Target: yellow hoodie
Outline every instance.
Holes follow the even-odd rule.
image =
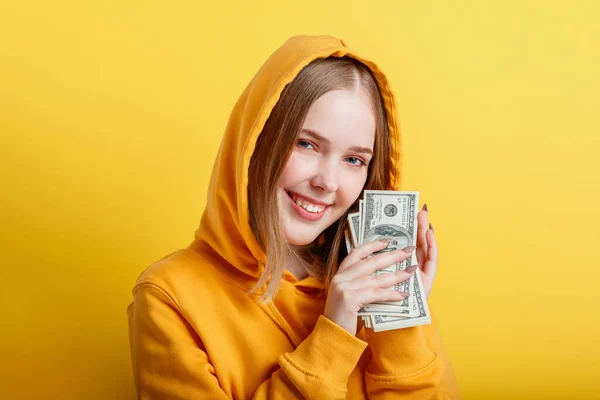
[[[132,364],[137,393],[143,399],[402,399],[461,399],[457,381],[438,331],[436,319],[432,311],[432,324],[378,333],[363,329],[353,336],[322,315],[326,296],[318,296],[323,283],[313,277],[299,280],[286,270],[278,293],[269,305],[260,305],[255,301],[261,294],[245,295],[263,271],[266,256],[250,229],[247,191],[249,162],[258,136],[285,85],[292,81],[301,69],[315,59],[330,56],[351,56],[361,61],[371,69],[381,89],[388,117],[395,158],[392,174],[393,189],[400,189],[401,165],[401,138],[396,120],[394,99],[385,76],[374,63],[361,57],[340,40],[330,36],[302,36],[291,37],[266,61],[240,97],[233,110],[212,172],[206,207],[194,240],[187,248],[178,250],[153,263],[138,278],[133,289],[134,298],[127,310]]]

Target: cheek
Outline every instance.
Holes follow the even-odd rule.
[[[340,186],[340,192],[339,196],[340,204],[345,208],[349,208],[360,196],[367,179],[367,173],[366,169],[359,171],[354,171],[350,170],[344,173],[344,175],[339,182],[344,182]]]
[[[290,188],[306,180],[310,179],[311,175],[310,171],[314,170],[315,163],[314,162],[314,157],[312,157],[300,154],[294,151],[290,156],[282,172],[278,182],[278,187],[283,188]]]
[[[292,186],[295,180],[295,175],[297,174],[298,168],[296,168],[296,163],[293,153],[288,160],[280,176],[278,183],[278,187],[283,188],[287,187]]]

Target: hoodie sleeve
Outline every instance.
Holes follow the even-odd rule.
[[[367,339],[371,356],[371,361],[365,373],[365,381],[369,398],[378,400],[393,399],[461,399],[458,383],[446,352],[434,324],[381,332],[369,332]]]
[[[213,366],[210,362],[201,340],[193,332],[178,306],[164,290],[153,284],[140,284],[134,290],[134,300],[128,309],[131,359],[136,389],[140,399],[186,399],[195,398],[228,399],[229,397],[221,388]],[[253,395],[253,399],[345,399],[348,378],[366,347],[367,343],[353,336],[321,315],[313,331],[294,351],[279,356],[279,368],[268,379],[261,383]]]

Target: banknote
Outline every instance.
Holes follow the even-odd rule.
[[[418,201],[418,192],[372,191],[364,191],[363,199],[361,232],[359,234],[359,242],[362,244],[386,238],[393,240],[382,252],[392,251],[416,244]],[[400,283],[391,288],[393,290],[412,293],[403,300],[383,304],[375,303],[364,307],[364,311],[375,312],[393,312],[410,311],[413,307],[414,295],[413,297],[414,274],[410,279]],[[380,270],[374,274],[393,273],[405,269],[411,265],[416,264],[416,251],[409,258]]]
[[[388,247],[380,252],[391,251],[416,244],[418,223],[417,219],[419,198],[419,193],[411,191],[372,191],[368,190],[363,192],[363,199],[359,201],[359,213],[348,214],[348,232],[346,232],[346,244],[348,253],[355,247],[365,243],[386,238],[392,240]],[[409,279],[388,289],[407,292],[410,296],[400,301],[368,304],[360,309],[358,315],[362,317],[366,327],[379,331],[415,326],[431,322],[427,301],[419,272],[417,271]],[[417,263],[415,251],[408,259],[381,269],[373,274],[392,273],[406,268]]]

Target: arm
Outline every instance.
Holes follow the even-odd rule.
[[[188,322],[174,299],[160,287],[152,284],[140,284],[134,290],[134,303],[128,309],[132,365],[137,393],[141,399],[184,399],[197,398],[228,399],[227,394],[221,389],[215,369],[209,360],[202,341]],[[282,354],[278,361],[280,368],[274,372],[270,378],[259,384],[253,399],[345,398],[347,380],[367,345],[363,342],[321,315],[313,331],[294,351]],[[337,368],[329,368],[333,363]]]
[[[371,331],[366,333],[372,358],[365,376],[369,399],[462,399],[458,382],[438,330],[437,321],[431,309],[432,324],[396,330],[375,333]]]
[[[368,342],[372,357],[369,365],[365,373],[365,381],[369,399],[441,399],[445,398],[439,393],[439,386],[444,370],[444,365],[441,359],[428,345],[425,339],[422,326],[375,333],[369,332]]]
[[[442,343],[435,316],[430,308],[431,324],[391,331],[378,332],[368,331],[366,336],[371,354],[371,361],[364,375],[369,399],[462,399],[459,386],[447,353]],[[437,272],[438,254],[437,244],[431,223],[428,230],[428,209],[425,204],[418,215],[417,253],[418,264],[422,267],[419,273],[428,298]]]

